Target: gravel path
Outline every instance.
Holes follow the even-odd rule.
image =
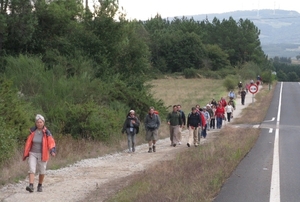
[[[176,153],[186,149],[193,149],[193,147],[189,148],[185,145],[179,145],[176,147],[171,147],[169,138],[168,138],[157,141],[157,152],[153,153],[148,153],[148,145],[146,144],[140,145],[136,147],[136,152],[130,154],[125,151],[119,153],[111,154],[96,158],[85,159],[67,167],[56,170],[48,170],[43,185],[43,192],[36,192],[30,193],[25,190],[25,188],[28,184],[28,178],[16,184],[10,184],[0,189],[0,202],[22,202],[43,201],[52,202],[82,201],[87,197],[89,193],[97,189],[105,189],[106,184],[112,181],[126,177],[136,172],[145,170],[149,166],[160,161],[172,159]],[[187,133],[187,130],[183,130],[183,139]],[[37,175],[35,178],[35,187],[37,184]],[[104,199],[107,197],[105,196],[99,197]]]

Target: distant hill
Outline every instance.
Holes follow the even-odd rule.
[[[289,57],[293,58],[300,54],[300,14],[295,11],[282,10],[278,9],[273,10],[267,9],[262,10],[238,11],[216,14],[205,14],[201,15],[185,16],[189,18],[192,17],[197,21],[201,21],[207,18],[210,22],[215,17],[221,21],[224,19],[228,19],[230,16],[237,21],[241,18],[250,20],[259,28],[261,32],[260,37],[262,48],[266,54],[271,58],[275,56],[284,57]]]

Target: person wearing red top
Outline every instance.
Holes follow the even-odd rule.
[[[221,107],[226,107],[227,103],[225,99],[225,98],[222,97],[220,101],[220,104],[223,106]]]
[[[198,114],[199,114],[201,122],[200,125],[201,126],[198,131],[198,143],[200,146],[200,140],[202,131],[204,128],[206,124],[206,120],[203,114],[200,110],[200,105],[196,105],[196,109]]]
[[[225,112],[224,107],[222,105],[218,104],[217,103],[217,107],[215,112],[215,116],[217,120],[217,129],[220,129],[222,126],[223,119]]]

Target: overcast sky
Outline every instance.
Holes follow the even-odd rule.
[[[119,0],[119,5],[123,7],[127,14],[128,19],[132,19],[145,20],[149,19],[155,16],[158,12],[164,18],[168,17],[181,16],[203,14],[220,13],[241,10],[273,9],[293,10],[300,13],[300,1],[298,0],[236,0],[174,0]]]

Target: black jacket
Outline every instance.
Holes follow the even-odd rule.
[[[194,115],[192,112],[188,115],[187,122],[187,127],[191,126],[196,127],[200,126],[201,124],[201,120],[200,115],[197,111]]]
[[[137,134],[139,132],[139,128],[140,122],[137,117],[133,117],[133,118],[129,116],[128,116],[125,121],[123,125],[122,132],[123,134],[126,131],[127,134],[130,134],[130,126],[131,128],[130,124],[131,120],[135,120],[135,124],[134,122],[133,127],[134,131],[133,129],[134,134]]]

